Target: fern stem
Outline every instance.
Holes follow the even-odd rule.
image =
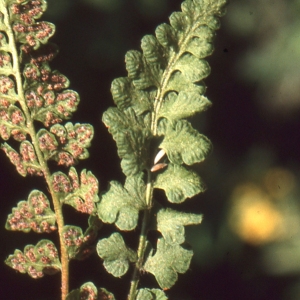
[[[148,227],[151,210],[152,205],[153,187],[151,179],[151,172],[148,170],[147,178],[148,177],[146,192],[146,199],[147,209],[145,210],[144,211],[143,215],[141,231],[139,240],[139,244],[137,253],[138,255],[138,259],[135,265],[132,277],[128,300],[133,300],[135,299],[139,281],[141,266],[142,268],[146,246]]]
[[[170,58],[168,65],[165,70],[162,77],[160,87],[155,98],[154,107],[154,111],[152,116],[152,120],[151,129],[155,137],[157,134],[158,117],[160,108],[161,108],[164,98],[165,95],[167,91],[166,89],[167,87],[172,74],[174,73],[174,67],[176,63],[182,55],[186,50],[186,46],[192,35],[190,34],[200,25],[196,24],[191,28],[187,29],[186,35],[182,37],[182,38],[179,42],[180,48],[178,52],[174,52],[174,53]]]
[[[27,131],[30,136],[42,171],[52,198],[52,200],[56,217],[56,221],[58,226],[58,231],[60,243],[61,261],[61,296],[62,300],[65,300],[68,293],[69,287],[69,261],[67,249],[64,244],[62,232],[64,225],[64,221],[62,212],[62,208],[60,202],[53,189],[51,183],[51,174],[47,164],[41,151],[39,147],[39,143],[37,138],[36,133],[35,127],[25,100],[21,73],[20,68],[21,62],[20,62],[16,45],[15,38],[11,25],[9,21],[9,13],[7,8],[5,5],[4,14],[4,22],[6,26],[6,32],[8,37],[10,50],[11,51],[13,67],[13,74],[15,78],[16,86],[18,97],[18,101],[25,116],[26,120]]]

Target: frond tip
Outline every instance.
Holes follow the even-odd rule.
[[[158,136],[163,137],[163,142],[158,146],[167,152],[168,159],[173,163],[180,164],[184,163],[190,165],[202,161],[211,152],[211,144],[208,139],[194,130],[189,122],[184,119],[206,110],[212,104],[204,95],[206,87],[203,81],[210,73],[210,67],[205,58],[213,53],[213,39],[216,31],[220,26],[219,17],[224,14],[226,1],[222,0],[187,0],[182,3],[181,12],[174,12],[170,17],[170,25],[162,24],[157,27],[154,35],[147,35],[143,37],[141,44],[142,52],[134,50],[128,51],[125,57],[126,67],[129,77],[117,78],[112,82],[111,91],[117,108],[108,110],[103,116],[103,121],[109,129],[117,143],[119,156],[122,160],[122,169],[126,176],[133,175],[146,169],[151,169],[147,158],[153,154],[146,151],[147,147],[144,143]],[[187,134],[195,140],[195,146],[186,154],[186,146],[179,150],[174,157],[172,147],[165,147],[169,139],[169,133],[182,144],[191,145],[192,140],[182,142],[182,137],[187,138]],[[141,124],[133,136],[132,130],[136,125],[129,123],[130,119],[134,120],[141,119],[136,123]],[[162,134],[162,124],[167,130]],[[178,147],[179,143],[174,141],[172,145]]]

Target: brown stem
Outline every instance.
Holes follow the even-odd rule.
[[[66,247],[64,243],[62,232],[64,225],[64,221],[63,217],[61,204],[51,185],[51,174],[49,170],[48,166],[40,149],[34,125],[24,97],[24,93],[21,74],[19,57],[16,45],[14,33],[13,33],[9,19],[10,18],[8,10],[5,1],[0,0],[0,5],[4,8],[3,11],[4,23],[6,27],[6,31],[8,38],[11,51],[12,58],[13,64],[13,74],[12,74],[15,78],[18,97],[18,101],[25,115],[27,123],[27,131],[30,136],[35,150],[37,155],[38,160],[49,190],[52,197],[52,200],[56,217],[56,221],[58,226],[58,231],[60,243],[61,275],[61,299],[65,300],[69,291],[69,261],[68,252]]]

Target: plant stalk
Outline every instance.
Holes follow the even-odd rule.
[[[145,255],[147,237],[148,227],[152,204],[153,186],[151,180],[151,174],[149,170],[148,171],[147,178],[148,176],[146,191],[146,201],[147,209],[145,209],[143,215],[141,231],[139,240],[139,244],[137,253],[138,255],[138,259],[135,265],[132,277],[128,300],[133,300],[136,298],[136,294],[138,286],[140,274],[140,271],[144,261],[144,253]]]
[[[15,40],[15,37],[10,24],[9,19],[9,13],[7,7],[2,4],[4,8],[4,22],[6,26],[6,31],[8,38],[11,51],[13,68],[13,74],[15,78],[16,84],[16,88],[18,96],[18,101],[26,118],[27,125],[27,131],[30,136],[40,165],[50,193],[51,195],[57,222],[60,245],[61,273],[61,299],[65,300],[68,294],[69,290],[69,259],[67,249],[64,243],[62,232],[64,225],[64,221],[62,211],[62,207],[60,202],[52,187],[51,182],[51,174],[47,164],[40,149],[38,140],[36,136],[36,132],[33,121],[25,101],[24,93],[22,81],[22,77],[20,69],[20,62]]]

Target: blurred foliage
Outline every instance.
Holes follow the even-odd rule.
[[[240,39],[248,39],[253,41],[252,45],[241,55],[240,60],[237,66],[237,72],[248,81],[256,83],[256,96],[257,100],[262,107],[270,113],[278,115],[282,117],[290,117],[300,113],[300,100],[299,96],[300,90],[300,26],[299,18],[300,10],[300,0],[282,1],[263,0],[255,1],[242,0],[240,1],[233,1],[228,17],[228,29]]]

